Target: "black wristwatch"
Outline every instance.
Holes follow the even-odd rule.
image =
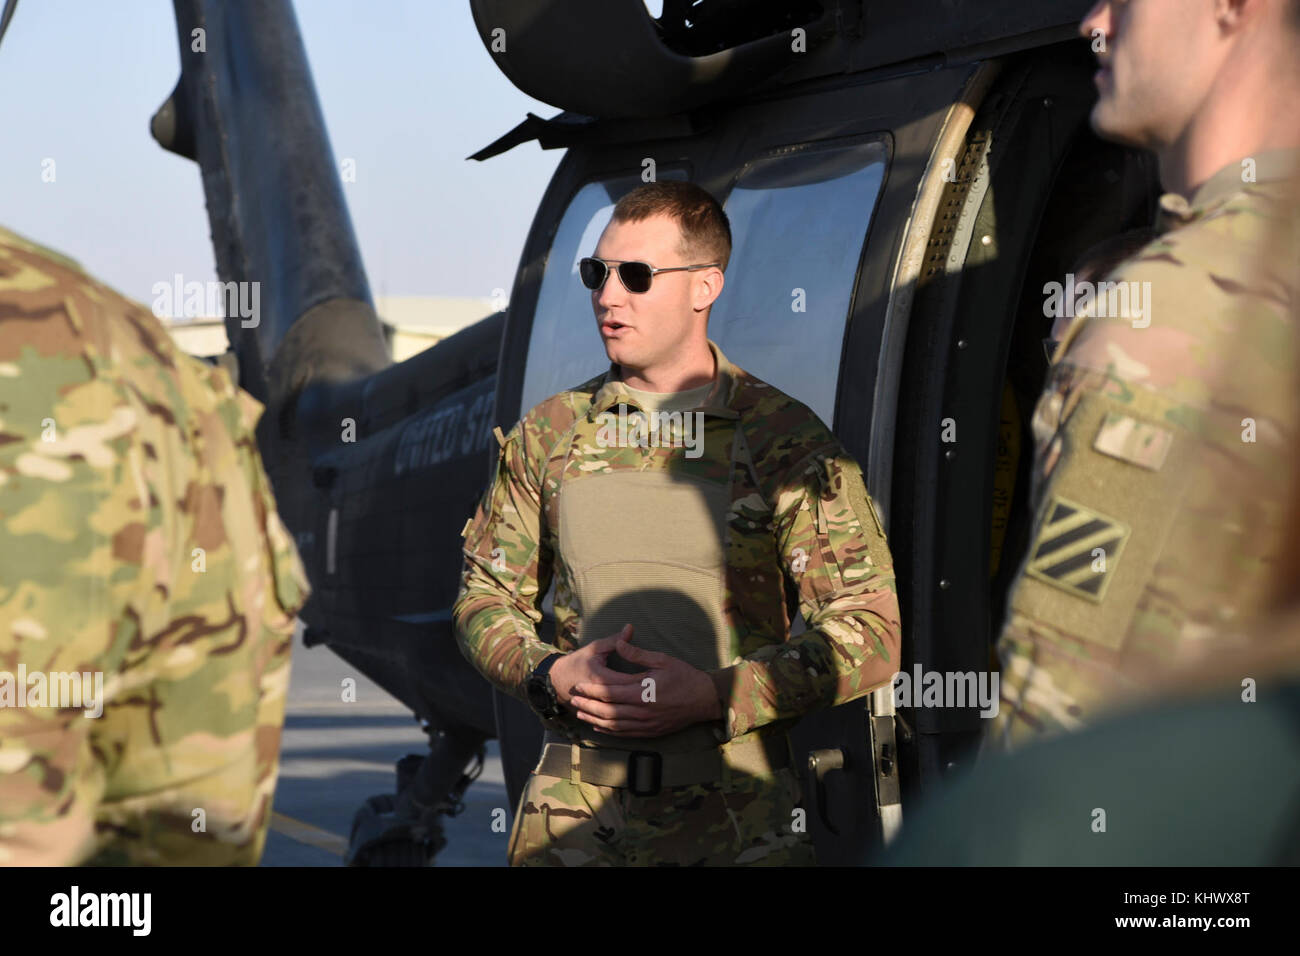
[[[554,663],[563,655],[554,653],[544,659],[527,678],[525,688],[528,701],[533,710],[544,720],[553,720],[564,714],[556,692],[549,675],[549,672]]]

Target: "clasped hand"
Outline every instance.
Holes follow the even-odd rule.
[[[591,643],[558,659],[549,673],[559,701],[595,729],[614,736],[647,737],[662,736],[698,722],[721,718],[721,708],[712,679],[704,672],[671,655],[641,649],[629,643],[634,627],[627,625],[618,633]],[[626,661],[648,668],[640,673],[626,674],[608,669],[607,658],[616,651]]]

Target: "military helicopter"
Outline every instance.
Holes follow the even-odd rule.
[[[315,591],[303,614],[306,644],[327,646],[404,702],[429,730],[430,751],[399,762],[396,794],[376,796],[357,812],[347,860],[356,865],[427,865],[444,844],[440,825],[481,768],[484,742],[499,737],[512,808],[541,747],[541,727],[527,706],[494,691],[459,654],[450,620],[462,565],[460,534],[496,462],[495,426],[507,431],[532,404],[607,367],[577,272],[621,195],[651,177],[692,179],[723,200],[736,239],[724,294],[712,311],[710,335],[735,363],[811,406],[861,464],[890,536],[904,621],[903,672],[988,673],[1008,587],[1028,537],[1028,417],[1046,376],[1044,292],[1094,242],[1152,222],[1159,190],[1152,160],[1091,134],[1093,52],[1076,27],[1093,0],[664,0],[656,17],[641,0],[469,0],[485,48],[515,86],[561,112],[524,121],[470,158],[483,161],[528,140],[566,153],[537,207],[506,310],[394,365],[380,332],[290,0],[174,0],[183,74],[151,124],[159,144],[200,164],[221,280],[262,282],[262,320],[253,328],[229,317],[230,363],[241,385],[267,405],[258,436],[285,523],[294,531]],[[806,717],[792,733],[797,758],[808,763],[809,826],[823,864],[856,863],[899,831],[906,808],[972,755],[982,724],[975,707],[896,706],[888,686],[864,700]]]

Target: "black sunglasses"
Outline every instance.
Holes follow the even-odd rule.
[[[636,261],[618,262],[616,269],[621,282],[629,293],[642,294],[649,291],[654,276],[660,273],[684,271],[696,271],[702,269],[717,267],[717,263],[702,264],[679,267],[655,268],[644,262]],[[579,274],[584,286],[593,291],[602,288],[611,270],[607,260],[589,257],[579,260]]]

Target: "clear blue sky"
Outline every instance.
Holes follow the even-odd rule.
[[[491,296],[497,287],[509,291],[533,213],[563,152],[526,144],[482,164],[464,158],[515,126],[529,110],[547,118],[559,110],[523,95],[497,69],[475,31],[467,0],[294,0],[336,160],[355,158],[358,181],[343,186],[374,295]],[[93,275],[148,305],[152,285],[180,273],[189,281],[216,278],[198,166],[156,146],[147,124],[180,75],[176,31],[170,0],[22,0],[0,52],[0,224],[76,258]],[[42,182],[43,159],[54,159],[55,182]]]

